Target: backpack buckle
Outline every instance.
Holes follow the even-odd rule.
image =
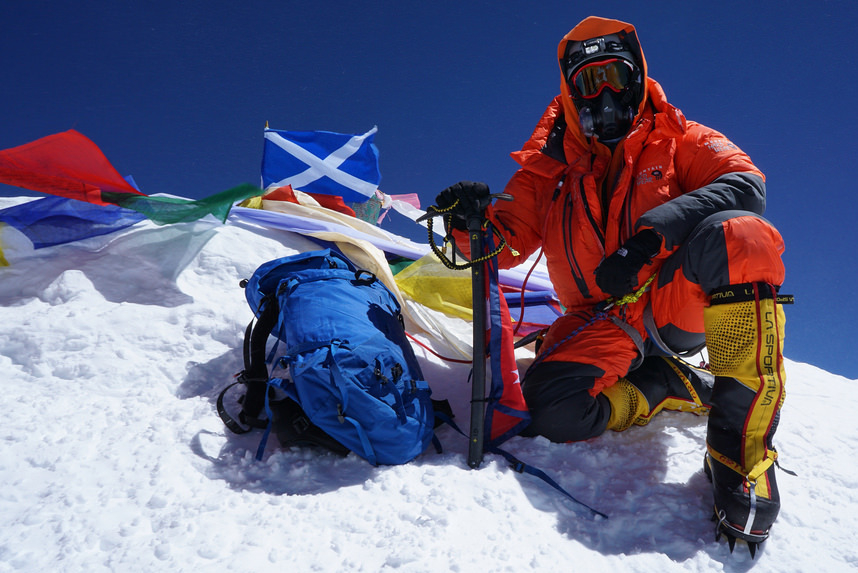
[[[355,283],[358,285],[370,285],[376,281],[377,277],[371,272],[367,270],[356,270],[355,273]]]

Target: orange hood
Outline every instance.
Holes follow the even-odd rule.
[[[626,34],[632,52],[637,56],[642,75],[643,95],[637,111],[635,122],[646,107],[648,86],[646,62],[633,25],[622,21],[591,16],[582,21],[563,37],[558,47],[558,59],[561,69],[561,90],[563,107],[568,123],[573,129],[581,143],[586,147],[588,143],[578,127],[579,123],[577,110],[573,102],[568,84],[563,76],[563,62],[566,51],[567,44],[572,41],[579,42],[601,36],[623,32]]]

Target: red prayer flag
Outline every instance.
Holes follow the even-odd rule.
[[[347,206],[342,197],[317,193],[307,193],[323,207],[352,216],[356,216],[354,210]],[[262,197],[266,200],[273,200],[289,202],[298,204],[299,203],[290,184],[273,189]]]
[[[99,205],[116,205],[139,212],[158,224],[169,224],[196,220],[210,214],[225,222],[233,203],[263,193],[257,187],[245,184],[198,200],[170,197],[150,197],[140,192],[115,169],[95,143],[74,129],[48,136],[21,146],[0,151],[0,182],[40,192]]]
[[[65,132],[54,134],[20,146],[0,151],[0,182],[36,191],[102,205],[107,204],[102,197],[102,191],[143,195],[118,173],[94,142],[75,130]]]

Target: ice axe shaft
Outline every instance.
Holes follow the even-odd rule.
[[[472,388],[470,425],[468,437],[469,441],[468,466],[476,469],[482,463],[484,453],[486,406],[486,353],[487,305],[486,291],[488,266],[485,254],[485,229],[483,228],[484,212],[469,213],[457,212],[456,217],[466,217],[466,227],[469,237],[471,261],[473,322],[473,350],[471,380]],[[433,217],[441,216],[452,211],[458,205],[458,201],[442,210],[430,205],[425,214],[418,218],[417,223],[429,218],[430,243],[436,255],[443,260],[447,258],[435,247],[431,234]],[[506,193],[489,194],[490,199],[513,201],[513,196]],[[464,268],[451,262],[449,268]]]
[[[472,388],[468,462],[469,467],[478,468],[483,459],[485,415],[486,355],[486,262],[481,262],[471,266],[472,285],[473,335]],[[484,232],[482,228],[482,215],[476,215],[468,219],[467,226],[469,235],[471,260],[481,257],[484,251]]]

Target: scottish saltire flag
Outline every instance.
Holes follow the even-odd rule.
[[[321,131],[305,132],[265,129],[262,169],[262,187],[266,189],[272,186],[278,187],[288,185],[294,189],[309,193],[341,196],[345,202],[362,203],[374,196],[381,178],[378,166],[378,151],[372,140],[378,128],[374,128],[362,135],[352,135]]]

